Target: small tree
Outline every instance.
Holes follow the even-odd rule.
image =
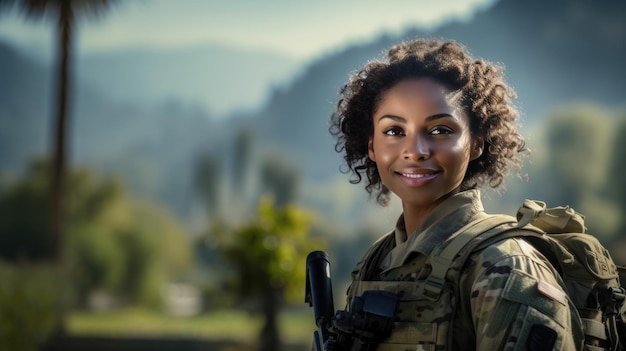
[[[225,260],[235,271],[234,287],[239,296],[256,301],[260,305],[265,320],[260,334],[261,350],[280,350],[280,337],[278,327],[278,315],[286,300],[299,301],[303,298],[305,282],[305,257],[311,250],[320,248],[321,243],[309,237],[310,215],[301,209],[291,205],[277,208],[267,196],[260,201],[256,220],[231,230],[223,230],[215,234],[219,245],[219,250]]]

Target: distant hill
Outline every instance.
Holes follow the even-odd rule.
[[[78,62],[71,144],[73,162],[93,165],[104,171],[121,174],[136,192],[160,199],[182,214],[188,213],[190,200],[193,196],[193,169],[195,158],[202,153],[221,155],[227,165],[235,133],[242,127],[252,130],[258,145],[254,150],[256,159],[269,150],[278,151],[299,168],[304,183],[312,189],[334,190],[329,184],[339,177],[340,158],[333,150],[333,141],[328,134],[328,118],[336,103],[338,91],[351,72],[370,60],[381,56],[385,49],[398,42],[422,35],[460,40],[477,56],[505,64],[508,81],[516,88],[527,126],[537,123],[555,106],[579,99],[593,101],[611,108],[623,108],[626,104],[622,86],[626,75],[626,67],[622,62],[626,54],[626,1],[535,0],[529,1],[502,0],[467,22],[448,22],[429,33],[415,27],[398,36],[383,35],[370,41],[344,48],[298,69],[292,59],[267,53],[249,53],[214,47],[191,49],[181,52],[155,52],[139,51],[84,57]],[[28,157],[46,152],[50,114],[50,72],[8,44],[0,43],[0,173],[22,167]],[[215,118],[219,102],[241,101],[242,107],[261,102],[265,93],[268,99],[252,111],[244,109],[227,118]],[[331,202],[349,201],[351,195],[317,194]],[[257,82],[272,80],[276,77],[274,86],[259,86]],[[197,101],[207,101],[216,108],[206,108]],[[289,79],[286,74],[298,72]],[[342,175],[342,185],[348,181]]]
[[[146,105],[129,102],[113,102],[100,91],[74,77],[75,83],[72,87],[73,102],[70,117],[70,164],[75,165],[87,165],[107,174],[121,176],[133,191],[140,196],[159,199],[181,214],[187,210],[191,195],[192,165],[199,152],[211,144],[212,119],[205,110],[195,105],[185,104],[173,99]],[[51,124],[53,107],[51,89],[52,72],[5,43],[0,43],[0,75],[2,79],[0,86],[0,177],[8,175],[19,175],[33,157],[48,157],[51,141]]]
[[[51,106],[50,92],[51,84],[50,75],[47,70],[39,66],[32,60],[11,47],[0,43],[0,171],[15,170],[23,167],[24,161],[33,155],[41,155],[45,153],[50,144],[48,140],[48,123],[49,119],[46,112]]]
[[[556,105],[578,99],[590,100],[611,106],[624,105],[625,97],[620,87],[626,74],[626,67],[621,63],[626,52],[626,1],[612,0],[598,2],[571,0],[541,1],[524,1],[502,0],[487,12],[478,14],[471,23],[451,23],[440,28],[434,35],[456,39],[466,44],[476,55],[497,62],[502,62],[506,67],[508,81],[516,88],[528,121],[533,122],[541,118]]]
[[[244,50],[216,44],[166,50],[144,49],[128,49],[120,51],[97,53],[81,56],[77,61],[77,76],[112,101],[131,102],[137,104],[157,104],[164,100],[176,100],[197,105],[205,109],[212,115],[224,115],[235,111],[255,109],[267,99],[268,86],[282,84],[292,76],[300,65],[299,61],[291,57],[271,52]]]

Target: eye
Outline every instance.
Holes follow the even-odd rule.
[[[439,125],[430,130],[429,133],[431,135],[444,135],[453,134],[454,132],[455,131],[451,128],[447,126],[441,125]]]
[[[384,135],[393,136],[401,136],[405,135],[404,131],[401,127],[395,126],[391,126],[393,127],[386,128],[383,132]]]

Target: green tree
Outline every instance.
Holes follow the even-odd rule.
[[[75,169],[68,173],[68,260],[78,301],[82,305],[90,294],[96,291],[103,291],[132,303],[139,303],[153,305],[158,302],[161,285],[167,281],[183,277],[190,265],[191,257],[190,245],[180,224],[164,209],[154,204],[136,200],[129,197],[120,181],[110,178],[100,180],[91,172],[85,169]],[[39,161],[32,164],[25,176],[6,188],[0,198],[0,257],[13,262],[46,260],[50,247],[45,226],[40,219],[44,218],[47,185],[50,180],[47,176],[49,167],[47,163]]]
[[[155,203],[135,200],[131,203],[132,207],[129,212],[132,220],[122,235],[125,258],[126,273],[124,282],[128,288],[123,290],[131,294],[131,301],[154,306],[160,302],[162,288],[165,283],[184,279],[190,267],[192,260],[191,244],[180,222],[165,208]],[[142,257],[151,258],[151,260],[142,260]]]
[[[47,218],[46,193],[49,185],[48,166],[41,162],[33,162],[28,169],[24,178],[20,181],[5,188],[0,199],[0,257],[10,262],[29,261],[43,261],[51,256],[51,242],[46,230],[45,219]]]
[[[70,185],[70,214],[68,223],[70,260],[77,276],[78,291],[82,303],[94,291],[104,292],[133,304],[152,306],[159,304],[161,287],[169,280],[181,278],[189,267],[191,260],[191,252],[189,243],[181,226],[176,219],[163,208],[151,203],[130,198],[121,183],[111,179],[99,181],[90,173],[83,171],[73,176]]]
[[[259,202],[256,220],[231,230],[225,229],[215,234],[218,244],[218,249],[229,266],[234,269],[236,280],[232,283],[239,296],[257,301],[264,316],[264,323],[260,334],[261,350],[279,350],[281,346],[278,325],[278,314],[286,301],[302,301],[305,281],[305,257],[311,250],[322,248],[322,242],[318,239],[314,239],[309,236],[311,215],[292,204],[277,208],[267,196]]]
[[[39,20],[45,17],[51,17],[56,21],[58,58],[56,75],[57,93],[51,156],[52,162],[50,190],[50,208],[48,221],[52,247],[52,257],[58,260],[62,259],[64,224],[66,213],[65,184],[67,161],[67,133],[69,122],[68,114],[71,94],[71,75],[74,29],[77,16],[99,16],[115,1],[111,0],[0,0],[0,7],[11,8],[15,3],[27,19]]]
[[[291,204],[295,201],[299,178],[297,168],[290,164],[280,153],[268,153],[261,161],[258,169],[252,167],[253,151],[253,140],[251,132],[243,129],[236,136],[233,152],[232,184],[235,188],[233,194],[244,199],[253,198],[248,191],[253,190],[246,187],[246,180],[252,171],[256,171],[259,179],[257,191],[260,195],[256,217],[240,226],[231,224],[252,217],[247,213],[248,205],[244,206],[244,211],[235,211],[229,208],[229,214],[219,217],[210,217],[209,234],[199,239],[199,247],[209,255],[217,252],[232,270],[232,276],[236,277],[231,286],[240,297],[256,301],[260,307],[265,320],[260,334],[261,350],[280,350],[280,337],[278,329],[278,317],[280,309],[288,300],[302,301],[305,278],[304,257],[312,250],[321,248],[322,242],[310,237],[310,215]],[[221,207],[214,200],[219,181],[218,174],[218,163],[212,158],[206,157],[197,164],[197,188],[207,201],[208,207]],[[224,266],[219,266],[221,274],[226,277]],[[232,216],[233,211],[237,217]]]
[[[0,350],[13,350],[34,351],[39,350],[40,344],[46,341],[49,335],[58,324],[59,318],[59,308],[69,289],[59,282],[64,278],[56,267],[41,263],[35,264],[29,263],[9,264],[0,260]]]

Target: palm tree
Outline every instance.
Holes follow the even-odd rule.
[[[52,164],[51,170],[50,193],[49,229],[51,237],[51,259],[62,260],[64,224],[65,214],[65,183],[67,163],[67,131],[69,123],[68,108],[70,102],[73,35],[77,16],[88,16],[97,17],[108,9],[116,0],[0,0],[0,8],[12,8],[15,4],[21,13],[29,20],[40,20],[46,18],[50,18],[56,21],[57,33],[57,53],[56,80],[57,88],[56,109],[54,117],[53,142],[51,154]]]

